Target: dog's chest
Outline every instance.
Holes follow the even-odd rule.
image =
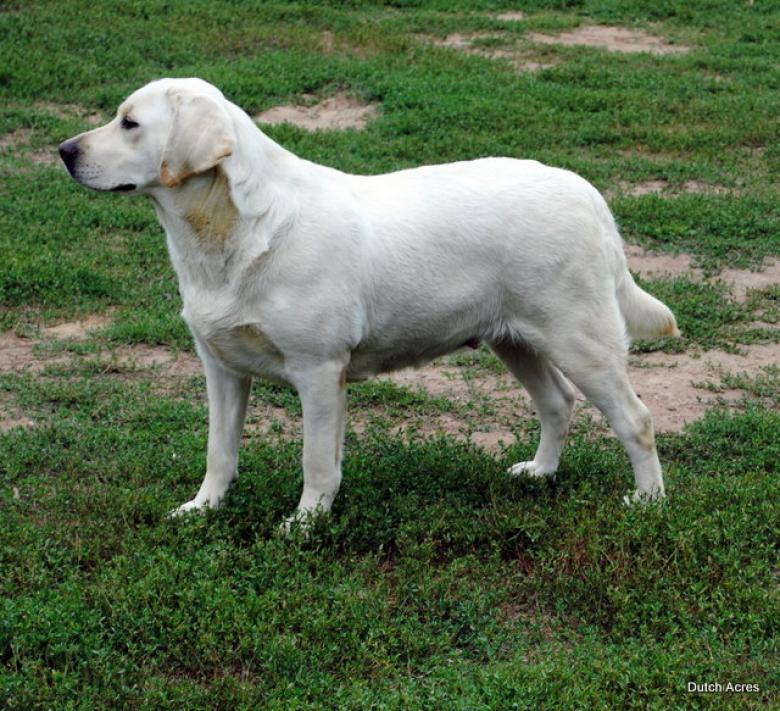
[[[188,309],[185,303],[183,316],[203,348],[222,365],[229,370],[243,375],[250,374],[278,381],[285,381],[284,368],[284,356],[260,323],[251,319],[241,319],[236,325],[236,313],[219,317],[211,313],[207,315]]]
[[[283,374],[284,358],[282,354],[259,325],[250,323],[230,328],[217,329],[205,340],[206,344],[213,356],[228,368],[237,372],[256,375],[275,380],[284,380]]]

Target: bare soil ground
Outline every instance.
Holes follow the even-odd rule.
[[[629,53],[642,52],[659,55],[678,54],[688,52],[690,48],[682,45],[674,45],[664,38],[656,36],[640,30],[631,30],[623,27],[599,25],[582,25],[574,30],[556,35],[550,35],[538,33],[529,33],[528,38],[536,43],[594,47],[608,51]]]
[[[525,35],[526,42],[516,43],[514,39],[499,32],[453,33],[443,38],[422,35],[420,39],[438,46],[457,50],[469,54],[495,59],[507,59],[519,71],[536,71],[554,66],[554,61],[534,55],[533,45],[554,45],[585,46],[614,52],[635,53],[649,53],[657,55],[681,54],[690,51],[689,47],[670,43],[667,39],[639,30],[632,30],[624,27],[600,25],[583,25],[571,31],[553,35],[533,32]],[[509,23],[525,19],[524,13],[519,12],[506,12],[496,16],[498,20]],[[501,42],[506,36],[506,42]]]
[[[425,367],[400,371],[382,377],[393,383],[453,403],[450,411],[421,416],[392,416],[391,424],[400,431],[411,429],[423,435],[450,434],[469,440],[487,449],[496,451],[502,443],[513,443],[518,422],[533,415],[533,405],[522,387],[507,373],[498,375],[481,368],[455,366],[447,357]],[[688,423],[699,418],[716,403],[737,408],[745,393],[739,389],[723,387],[724,374],[744,374],[752,378],[761,375],[763,368],[780,363],[780,343],[747,346],[742,355],[715,351],[668,354],[660,352],[631,355],[629,372],[636,391],[653,413],[657,432],[678,432]],[[175,353],[168,348],[143,344],[124,346],[93,354],[75,356],[63,351],[44,347],[56,341],[81,341],[110,324],[109,316],[95,315],[81,320],[62,323],[40,329],[38,338],[26,338],[9,331],[0,335],[0,371],[41,373],[46,366],[69,364],[72,358],[88,358],[99,363],[104,374],[121,378],[154,377],[157,390],[171,394],[202,372],[199,360],[188,353]],[[300,436],[300,422],[284,409],[264,402],[253,402],[248,415],[246,436]],[[696,272],[687,254],[676,257],[649,255],[633,245],[628,250],[631,267],[644,274]],[[764,273],[729,269],[727,277],[737,291],[778,281],[778,264],[773,262]],[[10,395],[0,397],[0,430],[33,426],[33,420],[21,411]],[[388,413],[382,408],[353,408],[349,418],[352,431],[364,431],[376,418],[387,421]],[[580,397],[575,408],[575,419],[585,417],[601,422],[600,414]]]
[[[691,256],[683,253],[676,255],[649,253],[641,247],[634,245],[626,245],[626,252],[629,268],[643,276],[649,277],[666,276],[685,276],[696,279],[705,279],[703,271],[695,267]],[[771,259],[764,262],[760,271],[729,268],[721,271],[716,278],[723,281],[728,285],[736,299],[741,302],[745,300],[750,290],[763,289],[780,283],[780,262]]]
[[[510,44],[503,46],[487,46],[479,44],[479,40],[501,40],[502,35],[494,32],[485,32],[467,34],[453,33],[443,38],[427,36],[420,36],[420,40],[442,47],[453,49],[465,53],[485,57],[491,59],[507,59],[518,72],[532,72],[552,67],[556,64],[535,56],[527,47],[520,47]]]
[[[525,18],[525,14],[521,11],[509,11],[497,15],[496,19],[505,22],[514,22],[521,21]]]
[[[26,151],[24,156],[33,163],[45,165],[60,165],[60,160],[56,144],[47,145],[32,151],[28,150],[32,143],[35,136],[35,130],[27,128],[10,131],[0,136],[0,151],[8,151],[21,148]],[[62,119],[79,118],[91,126],[100,125],[105,120],[103,114],[75,104],[60,104],[52,102],[38,102],[33,105],[33,109],[49,112]]]
[[[620,182],[617,189],[605,192],[606,198],[611,199],[618,195],[640,196],[653,194],[658,195],[671,196],[683,193],[692,193],[718,195],[738,194],[736,190],[721,185],[711,184],[693,180],[687,181],[677,188],[673,187],[665,180],[655,179],[636,183]]]
[[[339,92],[317,104],[292,106],[276,106],[254,116],[255,122],[269,124],[290,123],[310,131],[327,130],[363,129],[369,120],[378,114],[378,104],[366,104],[348,95],[344,92]]]
[[[402,430],[411,428],[423,434],[445,433],[467,438],[488,449],[496,449],[500,442],[512,442],[517,418],[533,416],[533,406],[525,392],[509,374],[493,375],[482,369],[461,368],[444,359],[421,369],[400,371],[383,377],[396,384],[453,402],[453,411],[411,418],[395,417],[392,425]],[[716,402],[736,407],[745,393],[737,389],[722,387],[723,375],[742,373],[755,378],[765,367],[780,363],[780,344],[746,346],[743,355],[714,351],[677,354],[653,353],[631,356],[631,381],[654,415],[657,432],[675,432],[699,417]],[[42,328],[36,338],[23,337],[11,332],[0,334],[0,371],[41,372],[47,365],[68,364],[73,356],[65,351],[45,348],[56,341],[83,341],[112,322],[110,316],[94,315],[83,319]],[[199,359],[187,353],[176,353],[164,347],[136,344],[81,357],[97,359],[107,373],[124,379],[154,373],[158,389],[169,393],[186,380],[202,373]],[[298,106],[275,107],[254,117],[260,123],[290,122],[307,130],[361,128],[379,111],[377,105],[367,105],[341,92],[321,102]],[[649,51],[655,53],[673,53],[687,50],[644,33],[589,25],[559,36],[532,35],[533,42],[583,43],[614,51]],[[705,279],[703,271],[695,267],[690,255],[652,254],[631,244],[626,249],[630,268],[644,276],[682,276]],[[527,60],[521,49],[474,45],[476,40],[501,37],[495,33],[452,34],[444,39],[424,38],[441,46],[489,57],[510,59],[520,69],[531,70],[549,66]],[[247,435],[300,435],[300,423],[283,408],[256,402],[248,414]],[[763,289],[780,282],[780,262],[768,260],[761,271],[725,269],[716,277],[726,282],[737,300],[745,300],[752,289]],[[730,188],[691,181],[674,190],[662,179],[636,184],[620,183],[618,192],[633,195],[691,192],[729,193]],[[11,396],[4,394],[0,400],[0,430],[32,426],[34,421],[19,409]],[[382,408],[355,409],[349,414],[353,431],[363,431],[374,418],[385,418],[387,414]],[[102,116],[75,105],[40,105],[62,116],[80,116],[92,125],[102,122]],[[0,151],[30,146],[34,131],[22,129],[0,136]],[[32,162],[56,163],[56,150],[27,153]],[[576,408],[577,417],[601,418],[598,413],[581,399]],[[497,18],[508,22],[522,20],[522,13],[505,13]]]

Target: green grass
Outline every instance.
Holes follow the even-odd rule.
[[[41,324],[110,311],[112,325],[84,342],[38,345],[40,355],[62,357],[38,373],[0,373],[0,406],[10,403],[36,423],[0,435],[0,706],[11,709],[171,708],[366,709],[769,708],[778,701],[778,414],[776,367],[755,378],[724,373],[720,387],[739,387],[748,393],[738,414],[717,407],[681,434],[658,438],[670,497],[661,505],[625,508],[620,503],[633,478],[624,450],[593,423],[578,424],[554,483],[513,480],[503,474],[509,463],[532,457],[538,426],[518,420],[517,439],[496,456],[449,438],[396,434],[387,422],[426,419],[490,403],[458,403],[382,382],[350,387],[351,407],[377,413],[363,434],[348,433],[343,486],[331,517],[318,521],[308,538],[282,539],[276,530],[301,493],[300,440],[254,437],[242,450],[240,476],[220,511],[173,521],[164,515],[195,492],[205,467],[206,413],[202,378],[189,379],[168,392],[154,375],[88,359],[134,342],[192,351],[161,230],[150,205],[140,199],[90,193],[72,182],[59,166],[35,163],[33,157],[90,126],[87,114],[110,116],[126,94],[155,77],[197,75],[214,82],[249,112],[341,90],[381,104],[381,115],[363,131],[309,133],[291,126],[269,127],[267,133],[301,156],[346,170],[370,173],[492,154],[532,158],[576,170],[604,191],[626,183],[664,179],[672,189],[693,180],[729,189],[718,194],[618,196],[611,203],[625,237],[654,251],[687,252],[711,275],[726,267],[755,267],[779,249],[780,12],[770,2],[577,0],[263,3],[62,1],[5,2],[0,13],[0,140],[0,195],[0,328],[35,336]],[[643,283],[676,311],[685,338],[637,344],[638,350],[732,349],[777,340],[777,287],[754,292],[742,303],[720,284],[677,278]],[[555,32],[585,23],[614,23],[650,31],[693,48],[688,54],[663,57],[524,43],[525,32]],[[500,33],[482,47],[514,47],[555,66],[535,73],[517,73],[509,63],[434,46],[420,38],[455,33]],[[291,390],[256,382],[252,398],[298,418],[301,407]],[[761,692],[737,696],[688,694],[687,681],[759,683]],[[485,348],[448,359],[467,378],[503,369]],[[523,22],[503,23],[495,15],[509,8],[526,12]]]
[[[714,413],[683,437],[661,439],[671,494],[665,505],[625,509],[619,502],[630,481],[629,465],[616,443],[575,436],[558,479],[552,486],[507,479],[502,466],[531,450],[519,444],[497,462],[475,449],[448,440],[416,441],[368,437],[349,449],[344,486],[331,519],[320,522],[308,540],[280,540],[275,527],[298,497],[300,443],[254,447],[243,452],[242,475],[220,511],[175,522],[163,515],[197,486],[204,461],[206,411],[103,376],[53,383],[4,381],[42,421],[40,428],[6,435],[0,444],[6,488],[2,505],[3,622],[0,633],[6,666],[3,688],[10,707],[60,706],[86,692],[94,706],[145,699],[149,707],[225,703],[309,704],[317,708],[357,708],[370,703],[433,708],[436,702],[477,708],[507,697],[530,707],[551,697],[582,707],[608,697],[611,706],[661,707],[668,693],[682,699],[686,680],[728,677],[776,685],[775,644],[780,608],[772,570],[777,532],[777,414],[751,410],[737,417]]]

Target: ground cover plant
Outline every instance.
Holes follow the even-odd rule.
[[[770,2],[581,0],[262,3],[106,1],[10,2],[0,5],[0,701],[4,708],[489,709],[773,707],[779,686],[778,629],[778,291],[780,141],[780,12]],[[284,105],[316,119],[342,95],[355,105],[374,105],[353,128],[313,131],[286,122],[263,126],[267,133],[301,156],[349,171],[370,173],[494,154],[530,158],[579,171],[607,195],[633,255],[630,264],[646,287],[675,309],[684,337],[634,345],[631,377],[658,420],[668,496],[664,504],[627,508],[620,501],[633,482],[626,454],[588,404],[581,402],[557,480],[546,484],[508,478],[505,467],[533,455],[538,431],[529,403],[487,350],[462,351],[430,368],[350,388],[351,415],[342,489],[331,516],[318,522],[308,537],[281,538],[276,529],[300,493],[300,407],[292,391],[256,382],[237,480],[221,510],[173,521],[165,513],[189,497],[202,478],[206,445],[205,387],[180,311],[175,279],[152,207],[143,200],[87,192],[68,178],[55,156],[58,142],[104,121],[132,89],[164,75],[204,77],[254,116]],[[722,684],[722,693],[688,692],[688,682]],[[728,682],[757,686],[752,692],[728,693]],[[612,47],[574,44],[586,35]]]

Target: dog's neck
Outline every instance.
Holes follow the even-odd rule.
[[[298,206],[296,185],[301,160],[281,147],[260,131],[243,111],[231,106],[239,149],[211,170],[192,176],[177,188],[160,188],[150,191],[159,219],[167,234],[171,258],[181,281],[219,281],[223,279],[225,270],[232,261],[244,264],[255,262],[265,255],[295,222]],[[241,260],[231,260],[238,251],[244,255]]]

